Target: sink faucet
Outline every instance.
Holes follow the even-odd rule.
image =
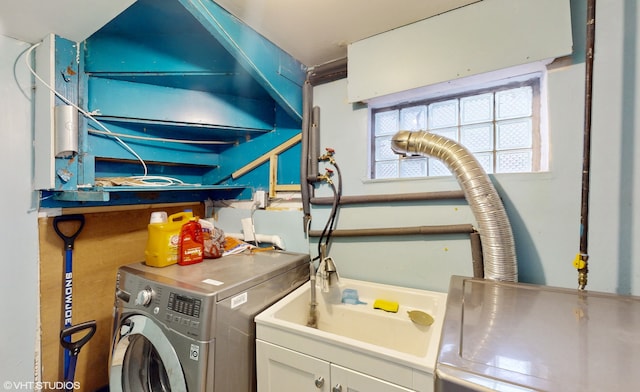
[[[339,282],[339,275],[335,263],[331,257],[326,257],[326,243],[321,246],[320,262],[317,269],[315,269],[314,262],[310,260],[310,291],[311,297],[310,302],[309,313],[307,321],[307,326],[314,328],[317,328],[317,288],[318,284],[317,279],[320,278],[323,293],[329,293],[332,287],[336,287]]]
[[[321,282],[322,292],[327,293],[330,291],[330,287],[339,282],[339,277],[335,263],[331,257],[326,256],[326,244],[322,244],[320,248],[320,262],[318,266],[317,274],[318,274]]]
[[[330,290],[330,287],[339,281],[339,277],[337,271],[336,265],[331,257],[325,257],[320,263],[319,268],[319,272],[320,278],[322,285],[322,291],[327,294]]]

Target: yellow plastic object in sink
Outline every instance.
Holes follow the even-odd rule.
[[[374,302],[373,307],[375,309],[380,309],[389,312],[393,313],[397,313],[399,308],[399,306],[398,302],[380,299],[376,299]]]

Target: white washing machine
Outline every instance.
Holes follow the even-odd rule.
[[[252,254],[233,255],[188,266],[173,265],[162,268],[148,267],[143,262],[119,268],[116,286],[116,303],[109,378],[110,392],[155,392],[159,391],[190,392],[202,391],[229,392],[255,391],[255,315],[307,281],[309,277],[309,255],[286,252],[269,251]]]

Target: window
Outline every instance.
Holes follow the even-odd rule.
[[[420,156],[401,157],[391,150],[391,138],[398,130],[425,130],[454,140],[468,148],[488,173],[535,172],[547,166],[540,161],[543,154],[540,130],[540,75],[516,82],[511,81],[483,88],[478,88],[461,93],[436,97],[390,106],[371,109],[371,148],[371,177],[378,179],[444,176],[451,174],[447,167],[437,159]]]

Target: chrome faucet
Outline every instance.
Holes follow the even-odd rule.
[[[318,284],[317,280],[320,279],[323,293],[329,293],[332,287],[338,287],[339,277],[335,263],[331,257],[325,257],[326,251],[326,246],[324,243],[321,247],[320,262],[317,269],[315,267],[313,261],[310,261],[310,292],[311,296],[310,300],[309,313],[307,321],[307,326],[314,328],[317,328],[317,288]]]
[[[339,282],[339,277],[335,263],[331,257],[326,256],[326,244],[322,244],[320,248],[320,264],[319,262],[317,273],[321,281],[322,292],[327,293],[329,292],[331,287]]]
[[[319,269],[319,273],[322,285],[322,290],[324,293],[328,293],[333,285],[338,283],[339,279],[336,266],[332,258],[330,257],[326,257],[320,262]]]

